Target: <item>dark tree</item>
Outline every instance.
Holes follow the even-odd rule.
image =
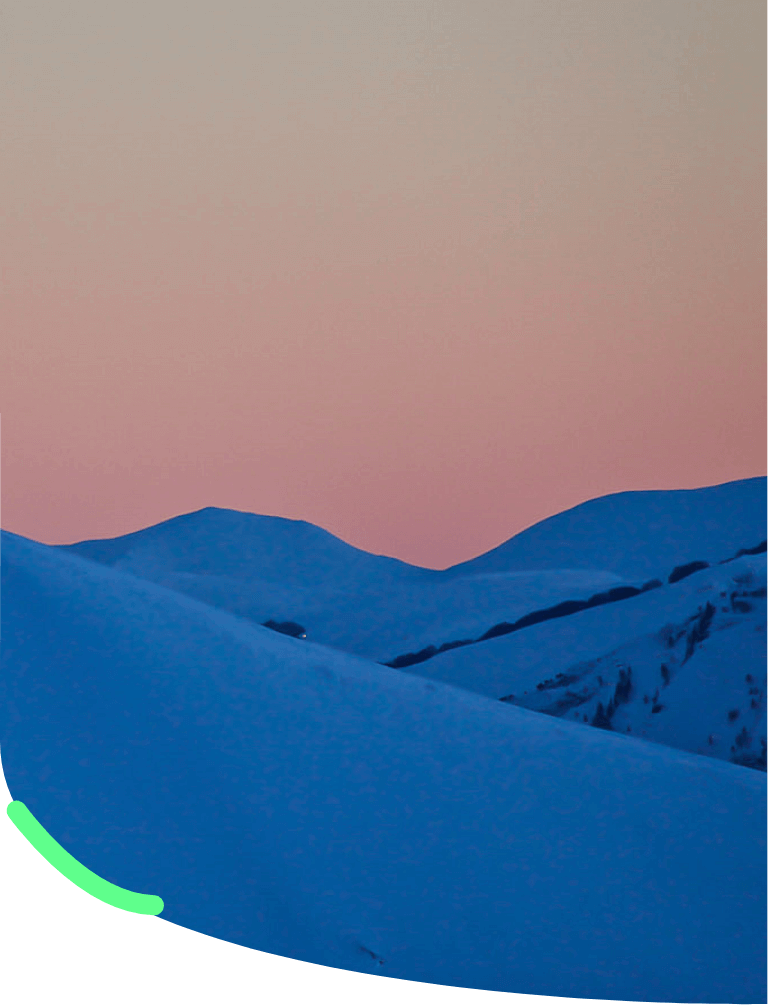
[[[629,666],[626,670],[621,669],[619,673],[619,680],[616,686],[613,701],[614,708],[629,701],[632,691],[632,670]]]
[[[393,668],[402,668],[420,663],[426,661],[437,654],[437,648],[431,645],[418,652],[404,654],[395,658],[391,661],[385,664]]]
[[[282,634],[297,638],[306,638],[306,631],[303,626],[291,621],[277,622],[271,619],[264,623],[264,626]]]
[[[469,639],[462,640],[458,640],[444,643],[437,649],[437,653],[448,651],[452,649],[472,644],[473,640]]]
[[[674,568],[668,579],[669,584],[673,584],[697,572],[709,567],[709,563],[705,561],[694,561]]]
[[[477,641],[484,641],[510,633],[517,629],[514,623],[503,622],[494,626],[484,633]]]
[[[513,626],[513,630],[517,630],[552,619],[563,617],[585,609],[588,605],[588,601],[565,601],[550,608],[535,611],[519,619]]]
[[[735,739],[735,746],[740,749],[749,745],[750,739],[745,725],[741,730]]]
[[[608,602],[614,602],[631,598],[640,594],[641,590],[638,588],[630,586],[619,586],[610,589],[607,594]]]
[[[610,718],[603,706],[602,702],[599,702],[594,716],[592,720],[592,725],[603,729],[612,730]]]
[[[737,552],[735,558],[738,558],[747,555],[755,555],[765,553],[768,542],[764,540],[759,544],[751,548],[741,549]]]
[[[745,614],[750,613],[753,609],[752,604],[746,600],[740,599],[736,593],[731,593],[731,607],[734,612]]]

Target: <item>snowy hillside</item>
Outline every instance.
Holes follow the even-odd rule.
[[[113,540],[84,542],[61,548],[187,594],[257,623],[292,621],[304,628],[309,639],[382,662],[444,644],[477,639],[499,622],[510,622],[564,602],[581,601],[621,585],[640,587],[655,575],[665,578],[675,565],[698,559],[717,562],[765,539],[765,479],[758,478],[694,491],[622,493],[596,500],[538,524],[493,551],[447,571],[427,570],[356,549],[321,529],[307,523],[210,508]]]
[[[527,614],[532,606],[547,606],[574,596],[586,596],[621,583],[617,576],[597,570],[528,572],[445,579],[443,574],[360,551],[311,524],[209,508],[115,540],[87,542],[60,548],[192,596],[260,624],[290,620],[302,625],[309,639],[382,662],[404,651],[428,645],[436,639],[476,637],[500,619]]]
[[[588,596],[620,583],[611,573],[562,570],[555,572],[512,573],[507,575],[466,577],[449,582],[429,578],[382,582],[374,578],[355,587],[344,579],[341,586],[284,586],[255,579],[243,582],[221,577],[181,574],[146,576],[152,580],[263,625],[267,620],[292,619],[304,627],[309,639],[358,655],[384,662],[406,650],[419,649],[438,640],[476,637],[504,617],[526,615],[532,606],[545,607],[572,596]]]
[[[115,884],[164,897],[166,920],[262,950],[338,967],[421,981],[536,994],[649,1001],[748,1003],[765,1000],[765,776],[753,770],[529,711],[272,632],[154,584],[10,534],[4,534],[0,741],[8,786],[75,857]],[[510,642],[529,633],[657,598],[656,592],[466,649]]]
[[[696,610],[683,619],[665,624],[659,631],[631,641],[600,658],[572,665],[557,677],[539,682],[528,696],[505,698],[532,709],[570,718],[699,753],[766,769],[766,565],[764,560],[741,561],[728,568],[730,575],[700,573],[695,593]]]
[[[259,515],[214,507],[208,507],[115,539],[95,540],[59,547],[94,561],[149,578],[157,572],[226,577],[231,580],[258,580],[290,586],[309,584],[315,587],[330,583],[336,587],[345,582],[356,584],[378,580],[384,582],[394,579],[429,576],[430,572],[395,559],[373,555],[349,545],[323,529],[303,521]]]
[[[583,568],[608,570],[630,583],[660,577],[676,565],[698,559],[713,563],[766,539],[766,477],[759,477],[691,490],[622,492],[594,499],[542,521],[489,552],[447,570],[453,575],[533,569]]]
[[[681,581],[614,604],[588,610],[440,655],[409,670],[431,680],[438,680],[533,709],[661,742],[689,751],[765,768],[766,714],[766,556],[757,555],[710,567]]]
[[[692,491],[622,493],[592,501],[537,525],[486,555],[441,573],[361,552],[311,524],[209,508],[112,541],[85,542],[62,549],[108,564],[261,624],[292,623],[297,634],[344,651],[534,709],[642,736],[695,752],[764,767],[765,716],[764,605],[751,617],[720,610],[713,594],[738,592],[737,576],[745,561],[732,556],[765,547],[765,479],[758,478]],[[692,594],[706,587],[685,585],[685,578],[709,562],[715,563],[705,577],[716,613],[703,650],[688,667],[661,705],[652,675],[671,672],[668,657],[639,658],[635,646],[649,644],[672,619],[682,637],[705,608]],[[654,664],[639,707],[628,696],[617,710],[616,696],[630,691],[639,701],[637,666],[632,684],[606,671],[605,661],[621,664],[620,652],[632,644],[635,662]],[[742,678],[753,677],[748,709],[720,725],[741,700],[733,690],[737,652]],[[574,563],[593,562],[594,568],[546,568],[557,557]],[[499,642],[490,637],[525,629],[525,638]],[[661,578],[621,580],[617,570]],[[528,571],[483,571],[527,562]],[[589,616],[582,608],[600,605],[602,613]],[[594,673],[583,668],[600,663]]]

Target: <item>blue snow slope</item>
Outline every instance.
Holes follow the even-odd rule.
[[[2,672],[0,676],[0,740],[8,788],[67,850],[89,868],[118,886],[163,897],[165,920],[260,950],[331,966],[426,982],[544,995],[659,1002],[746,1003],[765,1001],[765,777],[761,772],[541,715],[273,632],[161,587],[14,535],[2,535]]]
[[[741,548],[751,547],[766,539],[766,477],[757,477],[699,489],[623,492],[596,498],[540,522],[483,555],[450,568],[451,575],[517,571],[525,569],[589,568],[607,570],[630,581],[666,576],[677,565],[695,560],[717,562],[734,554]]]

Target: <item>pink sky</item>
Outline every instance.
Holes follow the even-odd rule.
[[[7,13],[6,79],[0,115],[4,146],[0,388],[3,528],[49,543],[122,534],[208,504],[308,520],[365,549],[440,568],[489,549],[534,522],[594,496],[627,489],[690,488],[765,473],[765,7],[762,1],[498,0],[285,2],[270,9],[241,0],[194,6],[171,0],[112,5],[73,0],[63,21],[58,4],[45,0]]]

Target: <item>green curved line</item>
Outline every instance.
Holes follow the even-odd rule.
[[[55,868],[73,883],[97,899],[123,910],[146,915],[158,915],[165,908],[161,897],[133,892],[119,887],[93,873],[74,858],[47,832],[23,802],[15,800],[7,805],[7,814],[18,829],[36,850]]]

